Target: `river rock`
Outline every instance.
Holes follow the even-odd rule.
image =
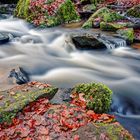
[[[133,7],[127,11],[127,15],[130,16],[138,18],[140,18],[140,4],[138,5],[137,5]]]
[[[8,78],[11,78],[14,84],[20,84],[18,85],[28,83],[30,80],[28,75],[26,71],[21,67],[17,67],[17,68],[12,69],[9,74]]]
[[[73,43],[75,44],[76,48],[82,50],[97,49],[105,49],[106,48],[105,44],[104,44],[100,41],[99,41],[97,37],[94,36],[96,35],[85,33],[81,34],[83,33],[79,34],[73,34],[71,35]]]
[[[116,12],[105,7],[104,7],[98,10],[94,13],[93,14],[83,25],[82,27],[85,28],[92,28],[94,23],[95,21],[96,23],[96,19],[99,18],[101,19],[100,22],[103,22],[101,21],[106,22],[111,22],[121,20],[125,18]]]
[[[47,1],[49,2],[44,1],[34,0],[35,1],[27,0],[19,0],[19,1],[16,8],[15,15],[15,16],[26,19],[26,20],[31,22],[35,24],[35,25],[39,25],[44,27],[45,26],[53,26],[58,25],[64,23],[66,23],[79,20],[79,17],[78,12],[77,12],[73,2],[70,0],[61,0]]]
[[[89,140],[126,140],[124,139],[130,140],[134,140],[133,136],[118,123],[107,124],[99,123],[91,123],[93,122],[87,124],[87,125],[80,128],[71,135],[75,136],[79,136],[79,139],[82,140],[86,140],[84,139]]]
[[[134,32],[133,28],[123,28],[125,29],[120,29],[116,32],[119,34],[127,41],[127,44],[129,44],[133,43],[134,37]]]
[[[3,44],[8,42],[9,41],[9,37],[8,34],[4,33],[1,33],[0,31],[0,44]]]
[[[59,89],[55,95],[50,101],[50,103],[55,104],[65,104],[63,103],[71,101],[71,97],[70,97],[72,89],[70,88],[67,89],[63,88],[59,88]]]
[[[104,31],[115,31],[119,29],[130,27],[134,26],[133,25],[131,22],[127,22],[123,21],[125,22],[122,21],[120,22],[112,22],[114,23],[110,22],[101,22],[100,25],[100,29]]]
[[[44,83],[34,82],[30,82],[30,83],[19,86],[17,86],[11,89],[6,91],[0,92],[0,123],[2,122],[9,121],[20,111],[27,105],[31,102],[32,102],[40,98],[45,97],[49,99],[52,99],[53,95],[54,96],[58,89],[49,85]]]
[[[0,7],[0,13],[3,14],[10,14],[10,15],[14,13],[14,10],[16,6],[16,4],[1,4]]]

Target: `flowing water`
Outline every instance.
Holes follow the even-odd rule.
[[[104,50],[94,51],[80,51],[76,49],[69,36],[70,32],[81,32],[81,29],[65,29],[60,27],[56,28],[46,29],[36,29],[32,27],[23,21],[18,19],[8,18],[9,19],[0,20],[0,31],[9,33],[10,39],[10,43],[4,45],[0,45],[0,88],[3,89],[11,84],[7,79],[9,71],[13,68],[20,66],[24,68],[27,72],[32,80],[46,81],[48,83],[55,85],[59,87],[70,87],[77,83],[86,82],[101,82],[106,84],[113,90],[114,94],[113,96],[112,111],[117,117],[117,118],[121,123],[125,127],[138,139],[140,138],[140,51],[127,47],[125,41],[121,39],[108,36],[104,35],[100,38],[105,41],[108,49]]]

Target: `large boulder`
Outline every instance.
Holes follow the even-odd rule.
[[[11,119],[15,117],[15,115],[31,102],[35,101],[40,98],[45,97],[49,99],[52,99],[55,94],[56,93],[58,89],[49,85],[37,82],[32,82],[21,86],[17,86],[11,89],[6,91],[0,92],[0,123],[6,122],[10,123]]]
[[[71,35],[73,43],[74,43],[77,49],[84,50],[100,49],[105,49],[106,48],[105,44],[100,41],[96,36],[95,38],[95,35],[90,34],[86,33],[82,33],[80,34],[73,34]]]
[[[140,18],[140,4],[138,5],[137,5],[133,7],[127,11],[127,15],[130,16],[138,18]]]
[[[98,10],[84,23],[82,27],[85,28],[92,28],[94,23],[95,22],[97,21],[95,20],[100,18],[100,23],[101,21],[106,22],[111,22],[120,20],[124,19],[124,17],[114,11],[111,10],[105,7],[102,8]]]
[[[19,0],[17,7],[15,11],[15,16],[26,19],[27,20],[35,24],[35,25],[48,26],[53,26],[68,22],[76,21],[79,20],[79,16],[77,12],[73,2],[70,0],[51,0],[46,2],[45,0],[40,1],[38,0]]]

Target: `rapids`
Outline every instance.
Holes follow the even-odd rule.
[[[115,39],[114,37],[108,36],[104,33],[102,34],[109,40],[105,40],[107,48],[106,50],[92,51],[81,51],[76,49],[70,38],[69,33],[72,32],[81,32],[81,29],[68,29],[60,27],[55,28],[43,29],[38,29],[33,27],[27,23],[23,21],[18,19],[9,18],[7,19],[0,20],[0,31],[9,33],[10,38],[10,42],[8,44],[0,45],[0,89],[3,90],[8,87],[13,85],[7,80],[9,71],[13,68],[20,66],[24,68],[29,75],[31,80],[45,81],[46,82],[55,85],[59,87],[70,87],[77,83],[86,82],[101,82],[109,86],[114,92],[111,113],[115,114],[122,125],[130,131],[138,140],[140,137],[140,51],[131,48],[127,46],[124,40],[120,39]],[[117,43],[117,47],[110,43],[113,41]],[[98,31],[91,30],[96,34]]]

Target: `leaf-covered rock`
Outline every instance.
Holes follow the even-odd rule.
[[[0,92],[0,96],[3,98],[0,101],[0,123],[5,122],[10,122],[13,117],[20,111],[27,105],[31,102],[32,102],[38,99],[38,98],[47,97],[49,99],[50,99],[54,96],[58,89],[55,87],[50,87],[46,85],[48,84],[29,83],[21,86],[18,86],[13,89],[11,89],[7,91]]]
[[[75,21],[79,20],[79,16],[77,12],[73,2],[70,0],[20,0],[17,5],[17,7],[15,11],[15,15],[18,17],[23,18],[35,24],[35,25],[46,26],[53,26],[68,22]]]

